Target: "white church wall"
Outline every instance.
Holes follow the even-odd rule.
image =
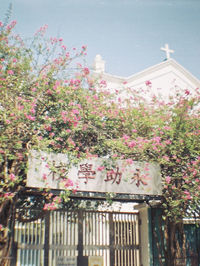
[[[175,93],[176,89],[188,90],[192,92],[197,88],[200,88],[200,81],[189,72],[185,69],[173,59],[170,59],[149,68],[136,74],[129,77],[121,77],[109,74],[103,71],[99,72],[98,71],[94,72],[96,77],[100,80],[104,80],[107,85],[107,89],[114,93],[117,90],[125,91],[125,88],[130,88],[134,91],[139,89],[142,90],[148,87],[150,92],[157,95],[163,95],[165,98],[171,94]],[[129,96],[122,92],[123,98]]]

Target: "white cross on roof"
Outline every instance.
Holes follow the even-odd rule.
[[[170,53],[174,53],[174,50],[170,50],[169,47],[169,45],[167,44],[165,44],[165,47],[161,47],[161,50],[166,52],[166,59],[169,59],[170,57]]]

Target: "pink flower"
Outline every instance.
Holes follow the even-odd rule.
[[[7,192],[4,194],[4,198],[10,198],[14,197],[14,193]]]
[[[100,85],[105,85],[106,87],[107,84],[105,80],[101,80],[100,83]]]
[[[34,114],[35,114],[35,109],[33,108],[29,111]]]
[[[106,168],[103,166],[101,166],[97,168],[98,171],[102,171]]]
[[[23,105],[19,105],[18,108],[19,110],[23,110],[24,108],[24,106]]]
[[[43,180],[47,180],[47,175],[45,174],[43,174]]]
[[[9,176],[12,181],[14,181],[16,178],[14,174],[12,172]]]
[[[14,71],[12,70],[8,70],[8,72],[6,72],[10,75],[13,75],[14,73]]]
[[[185,92],[186,95],[189,95],[190,93],[190,91],[186,89]]]
[[[35,121],[35,117],[30,115],[25,114],[25,117],[31,121]]]
[[[127,164],[133,164],[133,160],[130,158],[126,160]]]
[[[46,125],[44,126],[47,131],[51,131],[52,129],[51,125]]]
[[[86,66],[83,70],[84,74],[87,75],[91,72],[89,70]]]
[[[73,109],[72,112],[74,114],[79,114],[79,111],[77,109]]]
[[[136,141],[133,140],[129,142],[128,145],[129,148],[132,148],[136,146]]]
[[[145,82],[146,86],[151,86],[152,85],[151,81],[148,80]]]
[[[167,156],[163,156],[163,159],[167,161],[169,161],[169,157]]]
[[[170,140],[166,140],[165,142],[168,146],[169,145],[172,143]]]
[[[44,205],[43,209],[46,210],[56,210],[57,208],[54,202],[53,203],[49,203]]]
[[[93,96],[95,100],[98,100],[98,96],[96,95]]]
[[[49,134],[51,137],[55,136],[55,134],[56,133],[52,132]]]
[[[127,135],[123,135],[123,139],[126,140],[128,140],[130,137]]]
[[[72,187],[73,185],[73,181],[70,179],[66,179],[64,183],[65,188]]]
[[[170,176],[166,176],[165,179],[168,184],[170,184],[171,180],[171,177]]]
[[[54,202],[58,204],[61,203],[61,198],[57,196],[53,199]]]

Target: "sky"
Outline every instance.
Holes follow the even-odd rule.
[[[0,19],[2,22],[8,9],[9,3],[12,3],[12,19],[17,21],[16,32],[20,34],[25,38],[32,36],[44,24],[48,24],[48,36],[62,37],[66,46],[70,48],[76,47],[81,49],[82,45],[87,45],[87,63],[90,68],[92,66],[96,54],[100,54],[106,62],[106,72],[116,75],[126,77],[137,73],[145,69],[161,62],[166,58],[165,53],[159,49],[167,43],[176,52],[170,56],[200,80],[200,0],[56,0],[0,0]]]

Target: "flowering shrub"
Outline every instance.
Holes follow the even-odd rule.
[[[145,91],[127,89],[128,99],[121,97],[118,87],[113,94],[106,86],[106,81],[99,81],[95,83],[89,69],[83,63],[77,62],[86,54],[86,46],[83,46],[79,52],[75,49],[68,51],[62,40],[55,38],[45,39],[45,33],[47,26],[41,27],[30,42],[26,43],[17,35],[12,34],[15,22],[5,26],[0,22],[0,154],[0,236],[2,244],[1,257],[6,257],[8,253],[9,237],[5,229],[8,225],[12,212],[24,191],[26,184],[27,162],[28,156],[31,150],[42,150],[47,152],[66,153],[69,159],[69,167],[82,158],[86,158],[106,156],[112,159],[125,159],[130,166],[135,160],[142,161],[156,162],[160,164],[163,183],[163,199],[162,206],[164,211],[163,218],[166,223],[176,226],[187,215],[194,216],[199,215],[200,181],[200,159],[199,155],[200,151],[200,112],[199,108],[200,94],[199,90],[193,91],[178,91],[166,101],[153,95],[152,99],[145,99]],[[51,195],[47,190],[42,193],[45,197],[43,206],[44,210],[53,210],[69,200],[71,192],[75,193],[76,189],[67,176],[67,169],[60,169],[57,173],[62,180],[63,187],[66,191],[58,196]],[[151,90],[152,82],[146,81],[146,91]],[[101,166],[98,170],[103,171],[105,166]],[[45,173],[42,179],[46,180]],[[171,253],[176,253],[174,248]]]

